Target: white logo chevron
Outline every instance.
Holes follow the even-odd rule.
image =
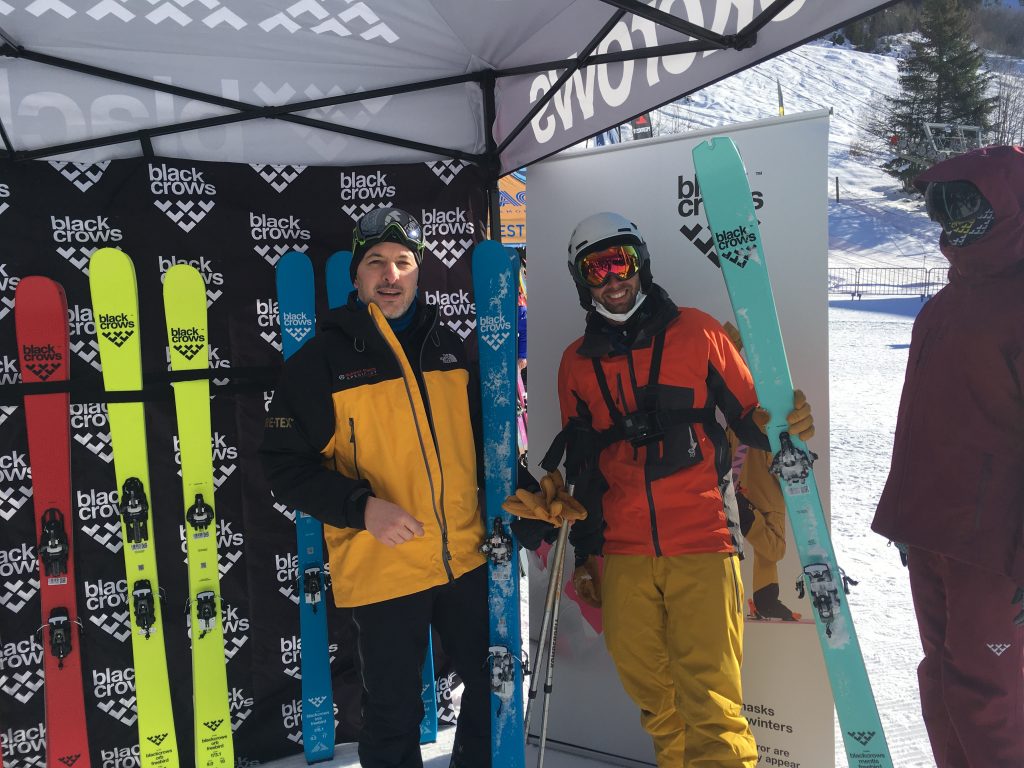
[[[59,255],[86,275],[88,275],[88,263],[90,258],[97,248],[93,247],[77,247],[58,247],[56,250]],[[82,256],[78,256],[79,252]]]
[[[463,169],[469,164],[460,160],[441,160],[428,162],[425,164],[446,186],[450,184]]]
[[[473,246],[473,239],[463,238],[458,240],[450,239],[442,239],[435,241],[426,240],[427,247],[446,267],[450,268],[461,259],[461,257]]]
[[[109,614],[103,613],[93,614],[89,616],[90,622],[105,632],[119,641],[123,642],[131,635],[131,631],[129,611],[126,609],[122,611],[112,610]]]
[[[97,707],[108,715],[126,726],[133,726],[137,720],[136,705],[136,699],[135,695],[114,700],[104,701],[97,702]]]
[[[215,201],[211,200],[194,201],[190,200],[154,200],[154,205],[166,215],[186,233],[190,232],[198,223],[204,219],[209,212],[215,205]]]
[[[303,165],[285,165],[249,164],[252,169],[273,189],[280,194],[307,168]]]
[[[35,595],[39,588],[39,580],[35,577],[30,577],[23,579],[8,579],[0,585],[0,605],[17,614]]]
[[[119,520],[115,518],[88,524],[81,524],[81,529],[98,543],[113,553],[120,552],[123,546]]]
[[[4,202],[0,204],[0,214],[4,213],[9,207],[10,207],[8,203]]]
[[[276,266],[277,263],[284,254],[294,250],[305,253],[309,249],[309,244],[301,245],[266,245],[254,246],[254,251],[272,266]]]
[[[470,336],[476,327],[476,320],[465,320],[460,319],[456,320],[448,320],[444,323],[464,341]]]
[[[109,433],[89,433],[81,434],[76,432],[72,435],[76,441],[106,463],[111,463],[113,455],[112,451],[111,438]]]
[[[12,486],[7,488],[0,486],[0,516],[3,520],[8,521],[28,502],[32,495],[32,490],[31,486]]]
[[[25,705],[42,687],[44,683],[42,665],[35,669],[29,670],[8,672],[0,677],[0,689],[20,703]]]
[[[1011,647],[1011,644],[1003,643],[995,643],[993,644],[987,644],[987,646],[995,655],[1000,656],[1007,650]]]
[[[50,161],[49,164],[80,191],[84,192],[100,181],[108,166],[110,161],[104,161],[96,163],[61,161]]]
[[[35,0],[24,9],[29,13],[37,17],[51,11],[60,15],[67,19],[76,14],[75,10],[59,0]]]
[[[70,349],[81,357],[86,362],[93,366],[97,371],[101,370],[101,366],[99,361],[98,344],[94,338],[83,341],[70,341]]]

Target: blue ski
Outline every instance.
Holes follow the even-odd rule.
[[[881,724],[845,594],[845,578],[838,566],[811,466],[813,457],[800,439],[788,433],[785,417],[792,409],[793,388],[750,189],[742,160],[731,138],[717,137],[694,147],[693,159],[718,257],[761,406],[769,411],[773,420],[766,429],[774,456],[771,470],[780,478],[803,573],[798,589],[809,593],[850,768],[892,768],[892,759]]]
[[[333,759],[335,744],[333,689],[329,653],[326,604],[327,598],[323,543],[323,526],[318,520],[298,510],[295,514],[298,558],[297,563],[301,652],[302,718],[303,743],[306,762],[311,763]],[[292,250],[281,258],[276,267],[276,282],[283,355],[286,360],[313,336],[315,323],[315,286],[312,266],[306,254]]]
[[[490,632],[492,768],[523,768],[525,761],[522,652],[521,644],[518,545],[510,528],[511,516],[501,509],[502,501],[515,491],[517,461],[516,394],[516,313],[519,262],[515,252],[494,241],[482,241],[475,246],[472,259],[473,291],[476,308],[483,419],[485,478],[486,536],[483,551],[488,555]]]
[[[438,725],[438,711],[433,656],[432,639],[429,635],[423,668],[421,694],[424,707],[424,715],[420,728],[420,741],[421,745],[437,741]],[[328,258],[325,270],[327,287],[328,305],[332,310],[346,304],[353,287],[349,272],[352,255],[350,251],[337,251]]]

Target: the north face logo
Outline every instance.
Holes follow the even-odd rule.
[[[216,731],[220,727],[223,722],[223,719],[217,719],[219,720],[204,721],[204,725],[211,731]]]
[[[444,364],[456,364],[458,361],[455,355],[451,353],[446,353],[441,356],[440,361]]]
[[[854,732],[848,732],[849,737],[850,736],[864,747],[873,739],[876,734],[875,732],[859,731]]]
[[[161,745],[168,735],[165,731],[165,733],[158,734],[147,737],[151,742],[157,746]]]
[[[1000,656],[1007,650],[1012,646],[1010,644],[1002,643],[997,643],[995,644],[987,644],[987,646],[995,655]]]

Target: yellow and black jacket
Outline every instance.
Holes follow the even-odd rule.
[[[461,340],[438,323],[435,308],[419,304],[411,327],[396,336],[378,308],[351,303],[331,313],[315,337],[288,360],[270,408],[260,453],[267,479],[277,499],[324,522],[335,602],[340,608],[366,605],[418,592],[454,579],[486,562],[479,550],[485,532],[478,501],[477,406],[477,382],[472,380]],[[392,549],[380,543],[363,527],[366,497],[371,494],[404,508],[424,525],[425,535]]]

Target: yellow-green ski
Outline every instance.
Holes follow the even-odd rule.
[[[179,759],[172,713],[152,518],[144,410],[141,402],[109,402],[108,412],[119,501],[134,665],[141,768],[177,768]],[[94,317],[105,389],[109,392],[140,390],[143,386],[137,288],[133,263],[125,253],[110,247],[94,252],[89,265],[89,277]]]
[[[217,546],[217,521],[215,513],[209,379],[199,378],[173,382],[182,478],[189,581],[189,606],[193,667],[193,698],[195,741],[195,763],[198,768],[233,768],[234,761],[222,619]],[[164,282],[164,302],[172,372],[205,371],[209,368],[206,285],[200,273],[192,266],[178,263],[167,271]]]

